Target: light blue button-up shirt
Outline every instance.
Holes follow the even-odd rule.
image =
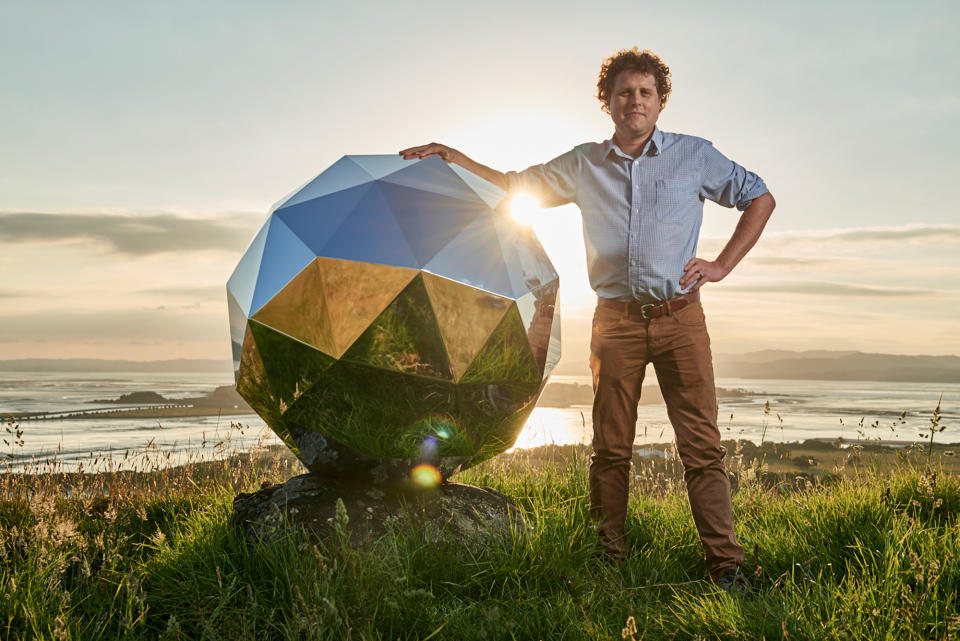
[[[761,178],[722,155],[709,141],[691,136],[663,132],[657,127],[638,159],[627,155],[612,140],[583,144],[548,162],[519,172],[508,172],[509,193],[524,191],[539,198],[544,208],[575,202],[581,210],[590,284],[600,297],[624,300],[637,300],[643,303],[670,298],[684,292],[679,283],[685,265],[695,254],[702,219],[703,201],[709,199],[724,206],[745,210],[753,199],[769,191]]]

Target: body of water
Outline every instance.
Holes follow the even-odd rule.
[[[719,408],[722,437],[785,442],[815,438],[847,440],[922,441],[921,434],[928,434],[932,415],[942,393],[941,424],[948,428],[935,436],[939,442],[959,441],[960,388],[958,384],[718,379],[720,388],[744,390],[746,397],[721,400]],[[14,468],[53,456],[68,466],[99,453],[118,461],[149,448],[152,462],[180,463],[192,455],[216,456],[245,450],[257,443],[280,443],[259,417],[249,415],[154,419],[83,419],[22,421],[23,446],[4,430],[0,451]],[[171,399],[200,396],[232,381],[220,374],[192,373],[56,373],[4,372],[0,374],[0,413],[84,410],[118,406],[91,403],[99,399],[113,399],[132,391],[153,391]],[[592,430],[590,406],[576,406],[565,408],[536,407],[514,447],[526,448],[549,444],[589,444]],[[672,441],[674,436],[663,405],[640,405],[636,444]],[[590,377],[556,376],[550,381],[590,385]]]
[[[33,420],[20,422],[23,445],[19,446],[5,429],[2,435],[6,443],[0,443],[0,458],[6,455],[14,470],[54,457],[68,469],[83,460],[88,468],[91,461],[102,455],[98,461],[102,467],[104,458],[120,467],[133,468],[155,463],[179,464],[193,457],[216,457],[244,451],[257,444],[277,444],[281,443],[259,418],[253,414],[233,415],[154,419],[120,418],[78,418],[59,420]],[[102,373],[0,372],[0,417],[15,412],[50,412],[87,411],[99,408],[115,410],[123,405],[98,403],[94,401],[115,399],[124,394],[140,391],[154,391],[171,400],[202,396],[223,385],[232,384],[230,378],[218,373]],[[242,429],[230,426],[239,422]]]
[[[930,420],[942,394],[941,423],[948,428],[935,436],[938,442],[960,441],[960,384],[758,379],[730,379],[716,380],[718,387],[746,392],[745,398],[719,399],[719,428],[724,439],[742,438],[753,441],[795,442],[810,439],[876,440],[910,442],[922,441],[921,432],[929,436]],[[530,447],[548,443],[565,444],[590,442],[592,431],[591,406],[576,406],[569,408],[536,408],[514,447]],[[636,444],[671,442],[675,436],[664,405],[639,405]],[[590,376],[555,376],[550,382],[590,385]]]

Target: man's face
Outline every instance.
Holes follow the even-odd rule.
[[[609,104],[610,114],[614,122],[618,137],[627,139],[647,136],[651,133],[658,119],[660,111],[660,98],[657,91],[655,78],[652,74],[631,70],[625,70],[616,76]]]

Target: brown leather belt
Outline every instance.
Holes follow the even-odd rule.
[[[667,300],[644,304],[634,301],[621,301],[604,298],[598,298],[598,305],[604,307],[617,310],[621,312],[647,320],[658,318],[678,311],[700,299],[699,290],[685,294],[682,294]]]

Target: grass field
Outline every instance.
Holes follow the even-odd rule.
[[[149,454],[138,471],[67,475],[50,466],[31,475],[0,473],[0,640],[12,639],[813,639],[951,639],[960,632],[960,567],[960,485],[949,448],[892,450],[790,446],[752,448],[732,443],[727,461],[734,483],[738,535],[749,553],[745,570],[757,588],[750,598],[731,598],[704,580],[701,553],[683,489],[679,462],[668,448],[663,456],[638,459],[627,526],[635,551],[622,568],[594,560],[595,536],[587,516],[586,449],[554,447],[503,455],[455,477],[457,481],[493,487],[507,494],[524,512],[531,532],[526,540],[496,542],[479,554],[427,543],[408,529],[358,550],[337,537],[317,544],[292,531],[270,542],[246,544],[230,522],[234,494],[301,473],[295,460],[282,450],[260,450],[222,460],[197,460],[175,469],[149,464]],[[795,468],[776,468],[786,460]]]

